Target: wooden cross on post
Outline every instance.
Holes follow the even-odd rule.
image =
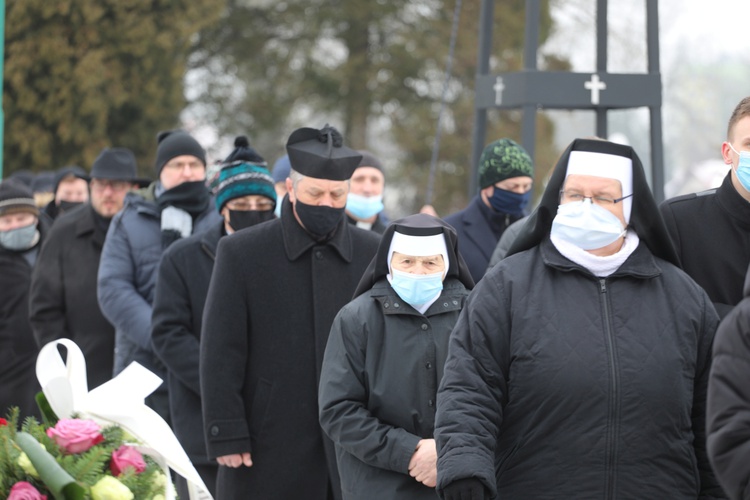
[[[526,19],[524,67],[523,71],[489,74],[489,63],[493,22],[494,0],[482,0],[480,19],[479,60],[475,103],[476,113],[472,152],[472,172],[468,194],[473,195],[477,190],[477,167],[486,139],[487,109],[494,108],[523,110],[522,143],[533,158],[536,138],[536,112],[541,109],[577,109],[590,110],[596,112],[596,135],[607,138],[607,110],[648,107],[650,112],[651,171],[652,189],[657,202],[662,201],[664,184],[661,109],[662,102],[658,44],[658,0],[646,0],[647,30],[648,72],[637,74],[607,73],[607,0],[597,0],[597,70],[593,73],[539,71],[536,66],[539,34],[540,0],[526,0]]]

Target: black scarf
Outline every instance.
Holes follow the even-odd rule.
[[[194,181],[190,182],[184,182],[164,192],[155,199],[160,210],[168,206],[172,206],[188,212],[194,219],[208,208],[210,200],[210,194],[204,182],[205,181]]]

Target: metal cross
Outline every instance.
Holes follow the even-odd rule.
[[[591,91],[591,104],[598,105],[600,101],[600,90],[605,90],[607,87],[606,83],[600,80],[598,74],[591,74],[591,81],[584,82],[584,86],[586,89]]]

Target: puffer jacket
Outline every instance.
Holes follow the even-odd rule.
[[[97,282],[97,294],[100,307],[105,316],[116,328],[114,371],[116,375],[134,360],[162,376],[166,373],[154,354],[151,344],[151,319],[157,268],[163,252],[161,231],[160,212],[155,200],[156,182],[148,187],[128,194],[123,209],[112,219],[102,252]],[[193,234],[197,234],[220,222],[221,218],[212,201],[203,213],[194,220]]]
[[[747,271],[744,287],[744,298],[722,321],[717,331],[713,347],[713,359],[709,381],[707,403],[707,444],[708,454],[717,477],[729,498],[733,500],[750,500],[750,270]]]
[[[435,432],[438,449],[438,490],[461,478],[478,477],[494,498],[568,499],[661,498],[723,498],[723,494],[710,469],[705,448],[705,401],[712,341],[719,319],[706,293],[676,266],[656,257],[641,243],[624,264],[608,278],[599,278],[562,256],[546,238],[539,246],[504,259],[488,273],[471,293],[451,338],[444,376],[439,390]]]
[[[334,442],[344,498],[353,500],[400,499],[438,499],[435,489],[424,486],[409,475],[408,465],[419,440],[433,437],[436,393],[447,354],[448,339],[468,293],[463,284],[454,277],[445,281],[441,295],[422,315],[401,299],[385,279],[344,307],[333,322],[324,358],[319,391],[320,420],[322,428]]]

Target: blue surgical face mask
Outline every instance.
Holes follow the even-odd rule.
[[[393,269],[391,273],[390,284],[399,296],[403,300],[416,308],[435,298],[443,290],[443,272],[428,274],[411,274]]]
[[[592,250],[604,247],[614,242],[625,234],[625,230],[619,218],[609,211],[597,205],[592,203],[590,199],[584,199],[583,201],[567,203],[559,206],[551,227],[551,235],[575,245],[584,250]]]
[[[501,213],[512,215],[523,215],[524,210],[530,199],[531,195],[531,191],[522,194],[502,189],[495,186],[493,194],[489,199],[489,203],[494,210]]]
[[[367,197],[351,193],[348,193],[347,200],[346,209],[350,214],[359,219],[367,219],[381,212],[384,208],[382,201],[382,195],[378,196]]]
[[[37,232],[37,224],[35,223],[25,226],[0,232],[0,246],[12,251],[21,251],[30,249],[33,245]]]
[[[736,173],[738,179],[743,187],[748,191],[750,191],[750,151],[744,151],[739,152],[728,142],[729,146],[739,157]]]

